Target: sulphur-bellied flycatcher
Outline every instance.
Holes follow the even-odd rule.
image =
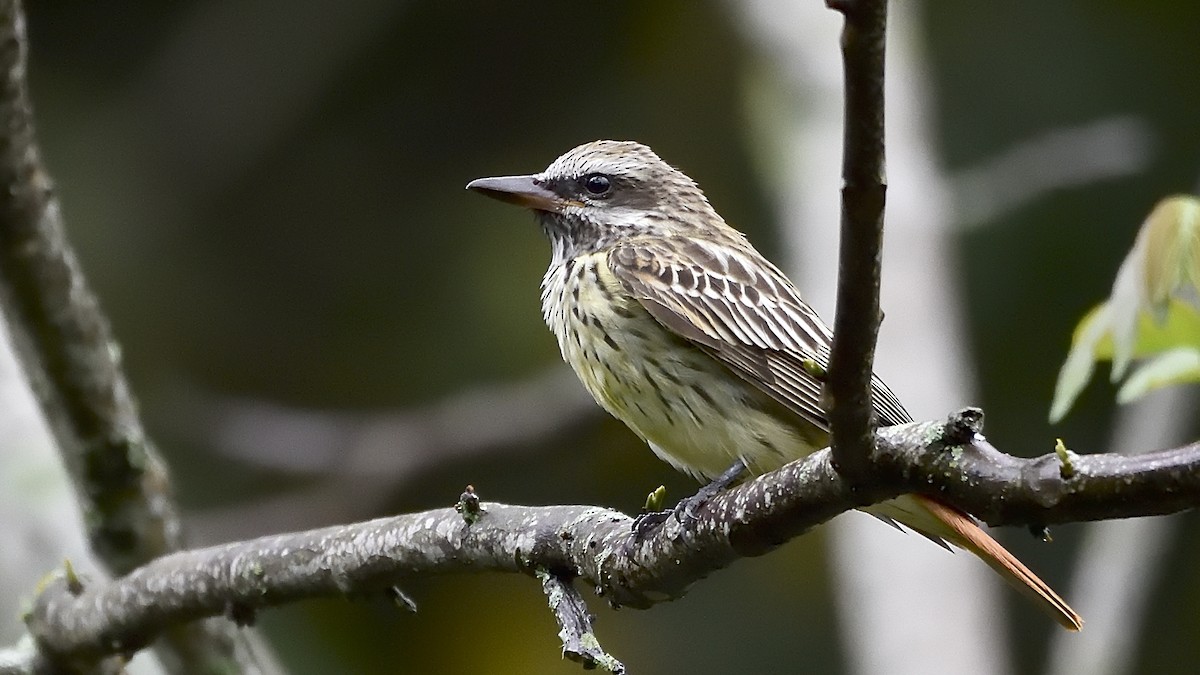
[[[827,364],[832,332],[802,299],[791,281],[717,214],[695,182],[660,159],[646,146],[632,142],[596,141],[570,150],[537,175],[475,179],[467,188],[532,209],[552,245],[552,262],[542,281],[542,315],[558,341],[563,357],[598,403],[644,439],[661,459],[694,476],[712,479],[741,463],[756,474],[772,470],[829,444],[828,421],[820,405],[821,383],[804,364],[809,360]],[[906,495],[863,510],[973,552],[1067,628],[1078,630],[1083,621],[1056,593],[959,510],[921,495]],[[879,424],[890,425],[912,421],[905,409],[881,380],[873,379],[873,407]]]

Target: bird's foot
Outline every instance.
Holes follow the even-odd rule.
[[[739,460],[715,479],[702,487],[692,496],[682,499],[671,509],[655,511],[645,511],[637,516],[632,524],[636,543],[645,540],[656,530],[661,527],[673,516],[680,524],[697,520],[699,511],[710,499],[733,484],[744,472],[746,468],[743,461]]]
[[[666,522],[674,513],[673,509],[656,511],[643,511],[636,516],[633,522],[632,528],[634,535],[634,542],[639,543],[649,538],[652,533],[666,523]]]
[[[635,542],[641,542],[648,538],[671,518],[683,523],[697,520],[699,509],[724,487],[720,486],[714,488],[715,482],[704,486],[695,494],[680,500],[673,508],[655,511],[644,511],[635,518],[633,524]]]

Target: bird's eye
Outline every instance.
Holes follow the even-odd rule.
[[[606,194],[612,190],[612,183],[608,176],[601,174],[589,174],[583,178],[582,182],[583,186],[587,192],[595,196],[601,196]]]

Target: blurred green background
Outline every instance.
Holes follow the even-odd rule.
[[[748,80],[775,77],[731,2],[311,2],[126,2],[29,2],[32,86],[43,146],[79,256],[114,325],[149,426],[171,463],[198,543],[451,504],[469,482],[487,499],[519,503],[601,503],[633,512],[660,482],[678,498],[695,486],[653,458],[620,424],[593,410],[562,371],[555,343],[540,321],[537,287],[549,253],[529,215],[464,192],[472,177],[537,171],[570,146],[597,138],[638,139],[698,180],[720,212],[772,256],[781,241],[747,129]],[[964,223],[955,238],[982,398],[990,438],[1013,452],[1038,453],[1061,434],[1077,449],[1102,448],[1109,434],[1112,388],[1093,385],[1062,428],[1045,423],[1054,378],[1078,316],[1104,296],[1141,219],[1162,194],[1195,190],[1200,171],[1199,3],[1084,1],[1026,2],[924,2],[917,7],[942,171],[954,178],[1032,137],[1102,119],[1130,119],[1152,139],[1148,159],[1123,175],[1059,187],[1002,214]],[[579,666],[559,661],[555,626],[535,582],[513,575],[426,579],[404,586],[421,610],[406,615],[383,601],[315,601],[264,613],[260,623],[295,673],[573,673]],[[643,612],[595,606],[601,643],[639,673],[844,671],[820,530],[766,557],[741,562],[698,585],[685,599]],[[1198,658],[1196,536],[1177,543],[1134,660],[1139,672],[1191,673]],[[487,416],[519,381],[544,393],[555,418],[538,430],[519,425],[503,440],[488,440]],[[1066,578],[1075,529],[1062,526],[1050,552],[1017,535],[1006,541],[1050,577]],[[1046,642],[1039,636],[1010,645],[1022,667],[1036,669]],[[454,412],[472,405],[484,423],[456,429]],[[1196,515],[1186,515],[1183,533],[1199,532]]]

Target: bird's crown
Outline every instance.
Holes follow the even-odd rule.
[[[561,238],[569,254],[598,249],[636,236],[709,234],[728,229],[695,182],[685,174],[666,163],[646,145],[630,141],[599,140],[581,145],[560,156],[534,178],[537,183],[562,199],[561,208],[541,213],[541,220],[558,251]]]
[[[646,145],[631,141],[599,140],[577,146],[555,160],[538,176],[544,184],[564,197],[598,205],[604,200],[619,202],[631,199],[649,206],[659,203],[698,201],[707,206],[707,201],[693,180],[664,161]]]

